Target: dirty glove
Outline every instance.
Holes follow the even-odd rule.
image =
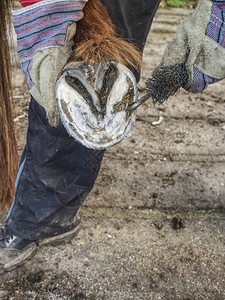
[[[73,40],[76,30],[76,22],[80,20],[83,16],[82,10],[87,0],[46,0],[42,1],[38,0],[20,0],[21,4],[26,7],[12,12],[13,14],[13,23],[17,35],[18,53],[22,69],[27,78],[28,86],[31,93],[37,102],[45,108],[50,125],[55,126],[59,125],[60,119],[55,94],[55,88],[56,82],[63,68],[72,54]]]
[[[200,0],[193,14],[184,20],[179,26],[176,39],[169,44],[165,51],[159,68],[154,71],[152,77],[146,83],[147,88],[152,97],[155,102],[162,102],[177,91],[180,87],[184,87],[187,91],[197,93],[203,91],[209,84],[225,78],[225,1]]]

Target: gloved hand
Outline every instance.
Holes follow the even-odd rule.
[[[60,120],[55,93],[55,88],[56,82],[64,66],[72,55],[73,39],[76,32],[76,22],[80,20],[83,16],[82,10],[87,0],[47,0],[43,1],[37,0],[20,0],[21,4],[26,7],[12,12],[13,14],[13,22],[15,30],[17,34],[18,52],[22,69],[27,78],[28,86],[31,93],[37,102],[45,108],[50,125],[55,126],[59,124]]]
[[[155,70],[152,77],[146,83],[147,89],[153,98],[154,102],[162,102],[177,91],[180,87],[184,87],[187,91],[197,93],[203,91],[209,84],[225,78],[225,1],[211,0],[200,0],[193,14],[184,20],[179,26],[176,39],[169,44],[165,51],[159,68]]]

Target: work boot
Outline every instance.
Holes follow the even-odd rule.
[[[59,244],[63,242],[68,241],[75,237],[79,231],[80,227],[80,218],[76,217],[71,224],[69,228],[68,228],[63,232],[57,233],[47,238],[42,239],[38,240],[30,240],[21,238],[15,235],[7,229],[7,225],[0,226],[0,275],[6,271],[10,271],[20,265],[26,260],[32,256],[41,246],[48,245],[52,245]]]

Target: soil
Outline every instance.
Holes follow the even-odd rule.
[[[131,136],[107,151],[96,183],[82,208],[82,228],[77,237],[67,244],[41,248],[34,257],[17,269],[0,276],[1,286],[0,299],[50,299],[131,300],[159,300],[225,300],[225,125],[225,117],[224,80],[211,86],[202,94],[190,94],[182,90],[162,105],[154,105],[150,100],[138,109],[137,121]],[[191,9],[159,9],[147,41],[143,61],[142,79],[139,85],[140,95],[143,91],[145,81],[159,62],[168,41],[173,39],[178,25],[183,18],[189,14]],[[15,122],[20,155],[25,145],[29,97],[25,78],[20,70],[18,61],[15,61],[14,82],[14,98],[16,113]],[[163,119],[161,124],[153,126],[152,122],[157,121],[161,115]]]

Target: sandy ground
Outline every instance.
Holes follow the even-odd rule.
[[[203,93],[194,95],[182,90],[162,106],[154,106],[151,101],[139,108],[136,124],[131,136],[116,146],[108,150],[105,156],[99,176],[93,189],[82,209],[82,228],[77,237],[67,244],[40,249],[34,257],[16,270],[1,276],[2,287],[0,293],[0,299],[52,299],[131,300],[160,300],[225,300],[225,129],[225,119],[224,80],[210,87]],[[190,11],[186,9],[159,9],[146,45],[140,90],[144,88],[144,82],[158,64],[167,42],[174,38],[177,25]],[[17,65],[14,78],[15,91],[16,117],[15,121],[20,155],[24,146],[27,126],[27,107],[29,100],[29,94],[26,88],[26,81]],[[163,123],[153,127],[152,122],[158,120],[159,116],[163,116]]]

